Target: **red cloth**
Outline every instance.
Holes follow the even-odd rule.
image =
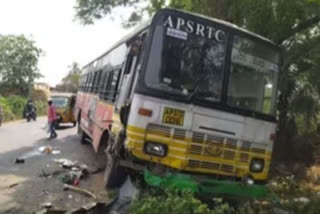
[[[48,122],[52,122],[56,120],[57,119],[56,112],[56,111],[53,105],[52,105],[48,107],[47,112],[48,118]]]

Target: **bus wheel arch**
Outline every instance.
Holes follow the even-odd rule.
[[[109,130],[105,129],[102,133],[100,139],[98,147],[98,153],[104,152],[108,145],[110,135]]]

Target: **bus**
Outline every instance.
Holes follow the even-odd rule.
[[[162,9],[156,13],[150,21],[143,24],[116,44],[102,55],[85,66],[80,82],[80,87],[77,97],[75,114],[83,140],[89,137],[96,152],[102,144],[106,144],[107,164],[105,174],[105,187],[115,187],[120,186],[127,171],[147,171],[162,177],[169,173],[183,173],[193,177],[204,176],[237,182],[245,179],[250,183],[267,181],[276,129],[276,111],[277,89],[281,58],[279,46],[263,37],[224,21],[184,11],[169,9]]]

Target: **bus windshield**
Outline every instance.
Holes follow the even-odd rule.
[[[181,29],[177,30],[160,24],[155,27],[155,29],[145,80],[148,87],[153,88],[175,95],[184,97],[192,102],[192,99],[197,99],[215,102],[222,102],[222,96],[227,97],[226,105],[233,107],[271,115],[275,114],[276,89],[278,74],[279,53],[265,45],[261,44],[257,41],[248,39],[238,36],[233,36],[233,43],[228,44],[228,33],[221,33],[218,38],[211,38],[193,33],[187,33],[187,30]],[[231,59],[227,60],[227,49],[228,45],[232,47]],[[223,94],[223,85],[228,82],[227,89],[227,94]],[[230,62],[230,66],[226,66],[226,62]],[[226,72],[227,67],[231,70]],[[228,81],[224,81],[226,77]]]
[[[278,76],[278,70],[279,54],[271,49],[251,40],[238,36],[234,36],[232,47],[232,51],[230,71],[228,90],[228,103],[229,105],[251,110],[267,114],[275,114],[276,92],[276,88]]]
[[[226,42],[218,42],[214,40],[190,34],[187,39],[181,39],[171,36],[166,36],[166,30],[161,26],[157,26],[156,32],[155,34],[152,49],[153,50],[149,59],[149,66],[153,68],[148,69],[147,76],[146,75],[147,84],[156,88],[187,97],[197,93],[197,96],[203,96],[204,99],[208,99],[214,101],[221,101],[222,89],[223,73],[226,55]]]

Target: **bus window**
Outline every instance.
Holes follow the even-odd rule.
[[[105,99],[107,100],[111,100],[111,93],[112,83],[113,79],[114,71],[110,71],[112,72],[109,72],[108,76],[108,80],[106,86],[105,95]]]
[[[103,83],[104,81],[102,93],[102,98],[103,100],[107,100],[107,96],[108,84],[109,80],[110,72],[105,71],[105,75],[104,79]]]
[[[276,91],[275,87],[278,74],[277,70],[277,65],[279,61],[279,55],[272,50],[260,44],[254,42],[250,40],[235,36],[232,52],[231,62],[231,69],[229,81],[228,100],[229,105],[266,114],[275,114],[274,108],[276,99]]]
[[[110,90],[110,99],[113,103],[115,100],[117,95],[118,83],[119,83],[120,69],[116,69],[118,70],[113,71],[112,80]]]
[[[88,92],[89,84],[89,74],[86,74],[85,77],[85,92]]]
[[[98,70],[100,71],[96,72],[96,76],[94,84],[94,93],[99,93],[99,83],[101,76],[102,70]]]
[[[103,98],[104,84],[106,73],[106,71],[102,70],[101,69],[101,74],[99,80],[98,87],[98,91],[99,97],[102,99]]]
[[[226,57],[227,39],[218,42],[212,39],[197,36],[193,34],[189,34],[187,39],[179,39],[175,37],[167,36],[166,31],[162,26],[157,26],[155,31],[153,44],[151,48],[152,50],[150,55],[145,79],[147,84],[150,88],[154,88],[166,91],[172,94],[189,97],[197,92],[197,95],[206,100],[218,102],[222,99],[222,89],[225,60]]]

